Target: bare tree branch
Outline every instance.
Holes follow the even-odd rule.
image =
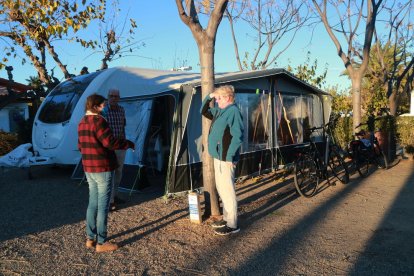
[[[250,69],[254,70],[259,69],[264,69],[272,66],[279,56],[286,51],[293,41],[298,30],[306,25],[311,26],[311,21],[312,17],[304,0],[295,0],[297,1],[285,0],[278,1],[272,0],[254,0],[250,1],[244,1],[238,2],[239,6],[234,12],[228,12],[228,16],[235,20],[240,19],[246,22],[255,33],[254,38],[256,45],[255,49],[251,51],[251,58],[246,52],[244,64],[249,64]],[[238,46],[236,50],[236,61],[240,68],[247,69],[243,67],[240,58]],[[276,49],[283,41],[284,45],[274,53]],[[233,41],[236,41],[235,33],[232,31]],[[233,26],[231,21],[231,28],[234,30]]]
[[[337,13],[338,17],[336,18],[339,22],[340,29],[334,29],[335,24],[332,24],[328,21],[334,19],[328,17],[328,0],[322,0],[318,2],[317,0],[312,0],[313,5],[323,24],[328,34],[336,47],[338,56],[340,57],[351,79],[352,85],[353,109],[354,118],[353,123],[355,128],[360,124],[361,116],[361,84],[368,67],[372,40],[375,28],[376,19],[379,7],[381,6],[382,0],[367,0],[366,5],[364,1],[349,0],[343,1],[330,1],[329,4],[334,7]],[[358,32],[361,28],[360,23],[364,17],[366,22],[364,33],[364,39],[362,45],[361,51],[358,45]],[[347,46],[347,50],[344,50],[340,41],[335,34],[336,31],[343,36]],[[345,8],[341,10],[339,5],[343,4]],[[347,19],[347,26],[342,22]],[[356,62],[355,58],[359,58],[360,62]],[[365,5],[366,16],[363,14]]]

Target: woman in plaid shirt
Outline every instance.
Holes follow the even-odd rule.
[[[86,228],[87,236],[86,247],[91,248],[96,247],[96,252],[114,251],[118,248],[118,244],[106,242],[107,234],[107,223],[111,192],[113,171],[118,167],[117,161],[114,150],[131,148],[134,149],[134,143],[128,140],[115,138],[111,131],[107,122],[100,114],[105,104],[105,99],[102,95],[93,94],[87,98],[85,109],[86,113],[78,125],[78,144],[82,157],[82,163],[89,187],[89,202],[86,217]]]

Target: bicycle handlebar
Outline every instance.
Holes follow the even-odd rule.
[[[361,123],[354,128],[356,129],[364,125],[368,125],[368,124],[366,121],[365,123]]]
[[[329,127],[334,124],[337,120],[339,118],[334,118],[336,119],[331,120],[327,123],[324,125],[317,127],[308,128],[307,130],[313,132],[320,129],[324,129]]]
[[[321,127],[316,127],[308,128],[307,130],[311,132],[313,132],[317,130],[325,128],[325,126],[319,126]]]
[[[368,125],[371,123],[370,120],[372,120],[372,123],[375,121],[382,119],[383,117],[387,117],[385,116],[373,116],[373,119],[368,119],[366,122],[362,123],[362,122],[358,125],[355,127],[355,129],[361,127],[359,126]]]
[[[333,125],[339,120],[340,116],[331,116],[330,120],[324,125],[323,125],[319,127],[314,127],[306,129],[308,131],[313,132],[317,130],[328,128]]]

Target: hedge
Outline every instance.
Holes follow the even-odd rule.
[[[396,126],[397,124],[397,140],[401,146],[405,146],[410,145],[414,146],[414,116],[401,116],[397,118]]]

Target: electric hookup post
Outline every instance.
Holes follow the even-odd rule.
[[[191,222],[199,224],[201,223],[201,211],[200,200],[200,196],[199,194],[195,192],[192,192],[188,194],[189,207],[190,219]]]

